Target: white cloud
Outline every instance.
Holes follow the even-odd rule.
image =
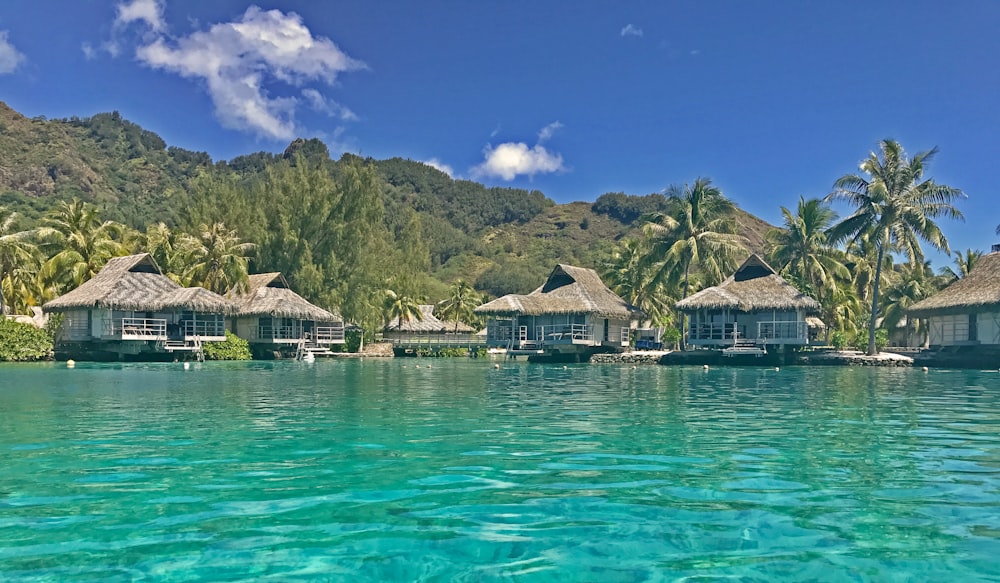
[[[15,48],[8,40],[8,31],[0,31],[0,74],[6,74],[13,73],[18,67],[22,63],[26,60],[26,57]]]
[[[161,36],[137,49],[136,54],[139,61],[151,67],[173,72],[185,77],[203,81],[214,103],[217,116],[225,127],[254,132],[267,138],[285,140],[295,137],[297,129],[293,116],[300,100],[295,97],[274,97],[268,88],[278,89],[279,83],[298,87],[311,80],[333,85],[339,73],[366,68],[364,63],[350,58],[328,38],[313,36],[298,14],[276,10],[265,11],[251,5],[241,17],[233,22],[215,24],[205,30],[169,41]],[[311,94],[301,91],[309,105],[324,104],[329,107],[331,103],[318,92]],[[355,115],[348,110],[334,103],[342,120]]]
[[[472,173],[476,177],[486,176],[499,177],[505,180],[512,180],[519,175],[533,176],[540,173],[550,173],[565,170],[562,156],[556,153],[549,152],[546,148],[539,144],[529,148],[528,144],[522,143],[507,142],[494,147],[488,145],[484,150],[485,160],[479,165],[473,168]]]
[[[630,36],[643,37],[643,30],[637,27],[632,24],[628,24],[622,28],[620,33],[622,37]]]
[[[334,101],[327,98],[317,90],[312,88],[306,88],[301,92],[310,107],[315,110],[334,118],[338,118],[345,121],[355,121],[359,119],[357,115],[349,109]]]
[[[553,136],[555,132],[563,127],[563,123],[556,121],[546,126],[539,132],[538,141],[539,144],[547,141]]]
[[[449,177],[454,178],[455,174],[453,168],[449,165],[442,162],[436,158],[431,159],[423,162],[422,163],[432,167],[448,175]]]
[[[165,30],[165,22],[163,16],[163,5],[161,0],[133,0],[120,3],[116,6],[117,14],[115,21],[115,26],[122,26],[130,24],[134,22],[144,22],[154,31],[159,32]]]

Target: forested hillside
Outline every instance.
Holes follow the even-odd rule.
[[[492,295],[528,291],[538,286],[556,262],[599,268],[611,258],[618,241],[639,229],[640,216],[666,210],[667,198],[659,194],[638,196],[609,192],[591,203],[556,204],[539,191],[490,187],[468,180],[455,180],[428,165],[403,159],[371,160],[347,154],[333,161],[322,141],[297,139],[281,154],[253,153],[225,161],[213,161],[208,154],[168,146],[158,135],[122,118],[117,112],[63,120],[27,119],[0,102],[0,206],[19,214],[19,229],[35,228],[62,202],[76,199],[97,206],[101,220],[119,221],[137,233],[125,242],[134,249],[157,246],[161,268],[169,269],[170,258],[163,247],[179,232],[199,236],[221,223],[240,241],[254,244],[250,272],[282,271],[305,297],[355,313],[364,312],[365,290],[388,287],[424,302],[443,299],[451,282],[461,279]],[[762,249],[769,225],[739,210],[734,217],[752,250]]]

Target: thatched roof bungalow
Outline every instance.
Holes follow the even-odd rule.
[[[487,326],[487,337],[489,345],[528,352],[574,352],[595,347],[621,348],[629,345],[629,331],[633,323],[644,317],[643,312],[625,301],[606,286],[596,272],[591,269],[559,264],[553,270],[543,285],[526,295],[512,294],[497,299],[476,308],[475,313],[492,317]]]
[[[344,344],[344,322],[341,316],[312,304],[292,290],[282,273],[251,274],[245,291],[231,290],[227,296],[237,303],[234,333],[255,345],[297,345],[304,340],[321,345]]]
[[[385,333],[423,334],[472,333],[476,331],[473,327],[461,322],[440,320],[434,313],[436,306],[432,304],[419,305],[422,318],[405,320],[401,322],[399,318],[393,318],[385,327]]]
[[[1000,345],[1000,252],[994,252],[981,257],[967,276],[955,282],[936,294],[911,306],[907,311],[908,316],[926,319],[928,323],[929,345],[933,347],[975,345]]]
[[[678,302],[675,307],[689,316],[687,344],[697,346],[724,346],[739,343],[792,345],[809,343],[807,316],[818,311],[820,306],[816,300],[802,293],[781,277],[759,255],[751,254],[734,274],[717,286],[706,288]]]
[[[88,344],[87,350],[128,354],[198,350],[202,341],[225,340],[225,316],[234,312],[235,305],[223,297],[202,288],[185,288],[163,275],[155,260],[147,253],[112,258],[95,276],[72,291],[45,304],[43,308],[46,313],[64,313],[63,342]]]

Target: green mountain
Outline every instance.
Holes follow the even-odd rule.
[[[254,213],[253,197],[267,193],[246,194],[242,205],[220,206],[219,190],[255,192],[271,185],[278,168],[295,166],[297,160],[308,160],[335,178],[350,164],[373,165],[379,182],[387,246],[403,257],[412,249],[427,250],[428,264],[414,263],[423,278],[413,286],[416,293],[432,301],[442,297],[449,283],[461,277],[493,295],[528,291],[538,285],[557,262],[597,268],[612,252],[618,240],[636,233],[640,214],[663,209],[663,195],[632,196],[621,193],[604,194],[594,202],[555,203],[537,190],[489,187],[467,180],[456,180],[425,164],[404,159],[364,160],[348,154],[334,162],[319,140],[296,140],[281,154],[259,152],[216,163],[208,154],[168,146],[158,135],[122,118],[117,112],[67,119],[27,118],[0,102],[0,203],[34,221],[60,201],[77,198],[99,205],[103,218],[117,220],[139,230],[156,221],[173,228],[190,229],[200,221],[221,220],[232,226],[246,226],[239,233],[255,243],[265,243],[275,225]],[[323,262],[307,254],[288,265],[287,255],[260,260],[258,268],[279,269],[304,281],[323,269]],[[753,251],[764,248],[763,235],[772,225],[739,210],[736,218]],[[311,261],[317,266],[311,271],[302,267]],[[322,224],[310,236],[321,237]],[[230,218],[219,207],[238,215]],[[302,236],[307,230],[289,230]]]

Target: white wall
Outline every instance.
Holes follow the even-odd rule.
[[[928,343],[932,346],[947,346],[968,343],[969,337],[969,314],[960,314],[958,315],[934,316],[928,318],[930,339]]]

